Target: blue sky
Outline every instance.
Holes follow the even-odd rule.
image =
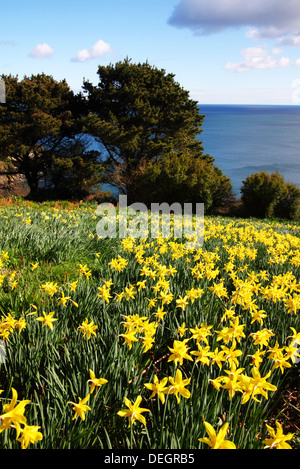
[[[203,104],[300,104],[300,0],[90,0],[86,2],[75,0],[53,0],[49,2],[33,0],[4,2],[0,8],[0,74],[17,75],[21,78],[43,72],[59,80],[65,78],[74,91],[79,91],[85,78],[96,84],[98,64],[105,65],[122,60],[128,56],[134,62],[143,62],[147,60],[150,64],[175,74],[175,80],[190,93],[190,97]]]

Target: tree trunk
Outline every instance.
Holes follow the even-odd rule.
[[[39,190],[39,180],[38,176],[36,172],[26,171],[24,171],[24,174],[26,178],[30,191],[27,197],[30,199],[34,200],[37,199]]]

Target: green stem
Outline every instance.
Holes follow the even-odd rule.
[[[164,409],[162,422],[161,425],[160,434],[159,449],[163,448],[162,447],[162,441],[164,430],[164,425],[166,413],[166,410],[169,398],[169,394],[167,394],[166,397],[164,405]]]
[[[130,449],[132,449],[133,432],[133,423],[131,423],[130,430]]]

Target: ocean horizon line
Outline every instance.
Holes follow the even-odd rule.
[[[232,106],[236,107],[241,106],[248,106],[248,107],[252,106],[259,107],[283,107],[300,108],[300,104],[257,104],[249,103],[251,104],[245,103],[241,104],[241,103],[236,104],[234,103],[204,103],[198,102],[198,106]]]
[[[270,104],[266,105],[258,104],[243,105],[239,104],[199,104],[199,112],[205,116],[202,132],[199,136],[204,148],[204,152],[213,156],[216,164],[231,180],[234,192],[239,196],[242,183],[250,174],[265,171],[269,173],[278,171],[287,181],[294,183],[300,188],[300,135],[298,130],[300,126],[300,105],[293,104],[285,105]]]

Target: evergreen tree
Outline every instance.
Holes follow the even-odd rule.
[[[40,198],[45,196],[45,191],[41,190],[41,182],[48,178],[54,171],[53,165],[57,164],[57,159],[68,158],[70,161],[70,152],[66,152],[67,145],[74,148],[75,141],[80,140],[81,124],[79,116],[80,102],[71,90],[65,80],[57,81],[50,76],[43,74],[28,76],[20,80],[16,77],[2,75],[6,88],[6,104],[0,105],[0,158],[5,168],[1,174],[7,176],[24,175],[30,189],[30,198]],[[94,172],[96,168],[94,153],[82,152],[82,144],[80,154],[83,158],[81,166],[83,168],[85,163],[90,166],[90,156],[94,163]],[[63,164],[60,168],[61,180]]]

